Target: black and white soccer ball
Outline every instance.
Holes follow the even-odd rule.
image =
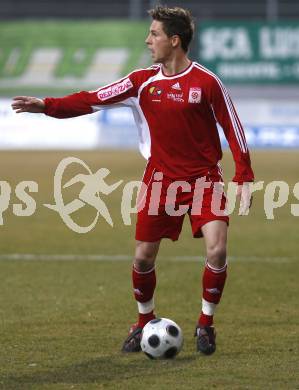
[[[181,328],[173,321],[169,319],[165,318],[157,318],[152,320],[145,325],[142,332],[141,341],[141,346],[142,350],[149,358],[154,359],[170,359],[175,357],[179,353],[182,348],[183,344],[183,336]]]

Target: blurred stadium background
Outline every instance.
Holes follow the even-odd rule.
[[[128,326],[135,315],[135,302],[130,298],[130,259],[134,249],[134,225],[125,227],[120,217],[121,191],[114,191],[108,205],[115,223],[113,229],[100,219],[92,232],[79,235],[67,228],[57,214],[41,205],[53,202],[53,174],[62,157],[75,156],[84,160],[94,172],[102,166],[111,169],[111,183],[121,180],[140,180],[145,163],[137,152],[137,134],[130,110],[118,109],[62,121],[35,114],[15,115],[9,106],[13,95],[58,96],[84,89],[95,89],[126,74],[133,69],[150,65],[150,59],[144,43],[149,23],[146,11],[155,5],[157,1],[129,0],[50,0],[1,0],[0,15],[0,178],[11,185],[10,207],[2,213],[0,248],[0,316],[1,322],[0,387],[4,389],[131,389],[143,387],[158,389],[294,389],[298,387],[298,218],[291,214],[291,203],[299,203],[291,191],[298,178],[299,152],[299,0],[262,0],[242,1],[228,0],[166,1],[162,3],[190,8],[195,16],[197,28],[190,56],[217,73],[228,87],[245,128],[257,180],[265,180],[265,185],[274,180],[284,180],[290,185],[290,195],[286,204],[275,212],[275,220],[267,220],[264,211],[264,195],[261,190],[254,196],[254,206],[247,218],[232,216],[229,241],[230,277],[216,320],[219,353],[207,360],[195,357],[192,334],[200,301],[200,271],[198,256],[203,263],[204,252],[202,242],[191,238],[189,225],[185,224],[180,243],[163,242],[159,258],[158,314],[178,321],[185,333],[185,348],[174,363],[156,364],[140,357],[122,357],[118,352]],[[20,203],[13,190],[21,180],[34,180],[39,184],[38,193],[31,194],[37,203],[37,211],[29,217],[15,217],[12,203]],[[86,205],[75,219],[87,225],[94,219],[94,209]],[[234,169],[229,151],[225,152],[223,164],[227,181],[232,177]],[[70,201],[78,197],[80,187],[74,186],[65,195]],[[78,172],[75,166],[69,173],[70,177]]]
[[[155,5],[156,1],[129,0],[125,1],[89,1],[86,8],[80,0],[67,1],[40,1],[2,0],[0,12],[0,135],[0,148],[91,148],[106,147],[135,148],[137,144],[132,116],[128,110],[109,111],[77,120],[54,124],[61,138],[57,138],[51,121],[41,116],[38,120],[30,115],[16,116],[11,112],[8,97],[18,94],[52,95],[57,96],[84,89],[93,89],[117,79],[136,68],[150,65],[150,59],[144,43],[148,27],[147,9]],[[167,5],[181,5],[191,9],[197,22],[197,31],[191,50],[191,57],[217,73],[228,87],[245,126],[249,145],[256,147],[299,147],[299,87],[299,3],[295,0],[259,0],[250,2],[222,1],[169,1]],[[86,130],[83,136],[80,129],[84,124]],[[68,135],[71,130],[73,135],[71,141]],[[43,125],[43,135],[39,130]]]

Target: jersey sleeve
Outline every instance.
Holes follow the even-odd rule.
[[[244,182],[250,182],[254,180],[254,174],[251,167],[251,162],[248,148],[243,128],[233,104],[231,99],[226,89],[219,79],[213,79],[210,98],[213,111],[217,121],[222,127],[232,153],[235,163],[235,176],[232,180],[241,184]]]
[[[99,110],[105,106],[116,105],[130,105],[130,98],[137,97],[140,80],[138,76],[138,72],[136,71],[117,81],[93,91],[83,91],[59,98],[48,97],[44,99],[45,107],[45,114],[53,117],[62,119],[65,118],[69,118],[92,113]]]

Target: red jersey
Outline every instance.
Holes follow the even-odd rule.
[[[220,140],[216,123],[220,124],[228,141],[236,166],[236,173],[233,180],[239,182],[252,181],[254,177],[251,167],[250,158],[243,128],[227,91],[217,76],[196,62],[192,62],[187,69],[175,75],[168,76],[163,73],[162,65],[154,65],[147,69],[142,69],[134,71],[127,76],[111,84],[89,92],[84,91],[60,98],[45,98],[45,114],[59,118],[67,118],[91,113],[106,108],[125,106],[131,107],[138,130],[141,152],[146,159],[150,158],[152,165],[166,176],[177,179],[190,178],[204,176],[217,167],[222,157]]]

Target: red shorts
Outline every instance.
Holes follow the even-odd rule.
[[[135,239],[140,241],[151,242],[158,241],[163,238],[169,238],[174,241],[178,239],[181,232],[185,214],[188,214],[192,228],[193,237],[202,237],[202,233],[201,229],[207,222],[215,220],[222,220],[229,224],[229,218],[225,210],[226,202],[226,197],[223,191],[223,182],[218,167],[214,168],[206,177],[188,179],[183,181],[178,181],[164,176],[159,172],[148,162],[142,181],[144,186],[140,190],[137,202],[138,210]]]

